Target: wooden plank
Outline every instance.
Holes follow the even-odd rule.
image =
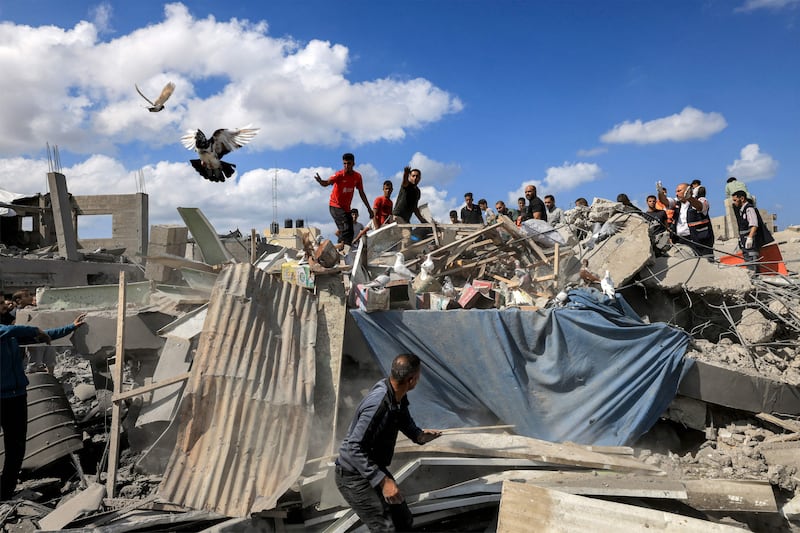
[[[124,366],[124,338],[126,303],[126,274],[122,270],[119,275],[119,288],[116,345],[115,365],[113,379],[114,395],[121,394]],[[112,499],[115,494],[115,486],[120,446],[120,421],[121,411],[119,402],[113,402],[112,407],[112,417],[110,431],[110,438],[106,490],[106,495]]]
[[[250,263],[253,264],[256,262],[256,234],[256,228],[251,228],[250,251]]]
[[[191,372],[187,372],[161,380],[158,382],[147,385],[131,390],[112,395],[112,401],[117,402],[138,396],[178,382],[186,380],[191,376]]]
[[[699,479],[697,480],[683,480],[688,496],[688,503],[692,508],[704,511],[778,512],[778,509],[770,482],[749,480],[707,479]]]
[[[756,417],[794,433],[800,432],[800,422],[792,420],[786,420],[767,413],[762,412],[757,414],[756,413]]]
[[[741,529],[671,513],[575,495],[526,484],[504,481],[496,531],[500,533],[516,533],[521,531],[560,532],[590,531],[594,533],[643,532],[650,531],[692,533],[722,532],[741,533]]]
[[[796,440],[800,440],[800,433],[791,433],[785,434],[777,435],[770,437],[764,439],[763,443],[766,444],[782,442],[787,442]]]
[[[491,430],[500,430],[513,429],[516,425],[495,425],[491,426],[480,426],[472,427],[450,428],[445,429],[441,430],[442,435],[443,434],[463,433],[468,432],[475,432]]]
[[[590,451],[578,445],[563,443],[554,443],[523,436],[492,433],[444,435],[422,447],[404,439],[398,440],[395,451],[396,455],[408,453],[431,455],[435,453],[453,453],[476,457],[497,457],[527,459],[557,465],[610,470],[621,472],[638,472],[662,475],[662,470],[632,458],[615,455],[608,455]]]
[[[568,493],[589,496],[645,498],[687,500],[687,489],[681,482],[662,477],[621,474],[603,471],[579,471],[581,472],[514,469],[490,474],[450,486],[407,497],[409,502],[469,495],[479,493],[500,493],[504,481],[513,481],[522,482]]]

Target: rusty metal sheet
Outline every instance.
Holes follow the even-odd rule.
[[[313,410],[317,316],[316,300],[310,291],[281,282],[248,264],[228,265],[222,272],[214,288],[192,370],[176,419],[180,431],[159,491],[163,499],[193,508],[242,517],[252,512],[274,508],[277,500],[299,476],[306,458]]]

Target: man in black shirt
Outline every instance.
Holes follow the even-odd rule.
[[[523,221],[530,219],[538,219],[547,221],[547,213],[546,208],[542,200],[537,197],[537,191],[535,186],[531,185],[527,185],[525,188],[525,197],[528,202],[525,212],[521,213],[519,220],[520,224]]]
[[[387,469],[392,460],[398,431],[402,431],[409,439],[418,444],[425,444],[441,435],[440,431],[419,429],[410,414],[407,392],[414,389],[420,378],[421,364],[419,357],[413,354],[400,354],[394,358],[389,378],[381,380],[375,384],[359,405],[340,448],[336,461],[335,480],[340,493],[370,531],[392,531],[389,516],[397,531],[410,530],[413,524],[413,517],[396,482]]]
[[[412,169],[406,165],[400,190],[394,206],[393,214],[397,222],[403,224],[409,224],[411,215],[415,214],[421,223],[427,223],[427,221],[421,214],[418,207],[421,194],[418,185],[421,179],[421,171],[418,169]]]
[[[482,224],[483,222],[480,208],[475,204],[473,202],[473,195],[470,191],[464,194],[465,205],[461,210],[461,222],[465,224]]]

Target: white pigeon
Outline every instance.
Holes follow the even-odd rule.
[[[404,256],[402,252],[395,253],[396,259],[395,263],[392,268],[395,273],[399,276],[403,278],[409,279],[413,279],[415,275],[405,264]]]
[[[164,105],[173,92],[175,87],[174,82],[169,82],[164,87],[156,100],[152,101],[144,95],[137,85],[135,83],[135,87],[138,93],[151,105],[146,108],[151,112],[158,112],[164,109]]]
[[[604,294],[608,296],[613,298],[615,296],[615,292],[614,283],[612,279],[608,270],[606,270],[605,275],[600,281],[601,288]]]
[[[435,267],[434,260],[433,262],[432,257],[433,253],[429,253],[425,261],[421,264],[420,269],[421,274],[425,274],[427,276],[431,276]]]
[[[224,182],[226,178],[230,178],[235,173],[235,165],[220,159],[225,155],[247,144],[258,132],[260,128],[252,128],[248,126],[234,130],[222,129],[217,129],[209,140],[200,129],[188,132],[181,139],[182,143],[187,149],[196,151],[201,158],[189,160],[197,172],[206,179],[216,182]]]
[[[364,287],[377,288],[383,288],[391,281],[390,274],[393,269],[392,267],[388,267],[384,274],[380,274],[374,279],[368,283],[364,284]]]

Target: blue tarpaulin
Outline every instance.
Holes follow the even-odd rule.
[[[570,290],[566,306],[537,311],[503,310],[433,311],[391,311],[368,313],[356,309],[351,312],[384,373],[388,375],[392,359],[399,353],[410,352],[421,356],[424,367],[422,381],[409,395],[412,413],[420,428],[446,428],[493,424],[515,424],[515,433],[554,442],[570,441],[583,444],[629,445],[651,428],[675,396],[684,365],[684,357],[690,338],[688,334],[663,323],[645,324],[620,295],[610,298],[593,289]]]

